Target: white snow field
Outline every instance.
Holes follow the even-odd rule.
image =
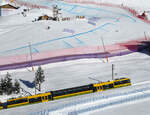
[[[140,13],[146,10],[147,12],[150,8],[148,0],[125,0],[92,0],[96,3],[107,3],[112,4],[112,6],[88,4],[78,4],[84,0],[67,0],[63,1],[45,0],[16,0],[16,5],[25,4],[15,15],[0,17],[0,63],[1,67],[6,64],[12,64],[30,60],[29,42],[31,46],[33,54],[33,60],[45,58],[44,56],[50,57],[54,57],[66,55],[80,54],[97,53],[109,52],[111,54],[113,52],[121,53],[108,58],[108,63],[104,57],[97,58],[89,58],[74,60],[66,58],[61,62],[53,61],[56,63],[52,63],[41,65],[44,70],[46,76],[45,81],[42,85],[42,91],[37,93],[84,85],[97,82],[111,80],[112,68],[112,63],[114,66],[115,78],[127,77],[131,78],[132,86],[110,90],[102,92],[84,95],[52,101],[45,103],[36,104],[14,108],[3,110],[0,111],[0,115],[99,115],[101,114],[106,115],[110,114],[115,115],[127,115],[125,114],[134,115],[132,114],[141,115],[149,115],[150,111],[149,109],[150,101],[150,69],[150,62],[149,51],[145,52],[138,52],[134,49],[135,45],[143,40],[149,40],[150,30],[150,24],[138,18],[128,11],[118,7],[114,7],[114,4],[128,6],[136,10]],[[7,71],[11,74],[13,80],[18,79],[23,89],[29,93],[34,94],[34,88],[33,81],[35,72],[31,71],[31,67],[24,67],[26,68],[6,70],[0,71],[0,77],[4,77]],[[57,22],[50,20],[31,22],[37,17],[45,14],[52,16],[52,5],[57,5],[61,9],[62,17],[71,17],[71,21],[61,21]],[[39,8],[33,8],[28,12],[26,12],[27,17],[23,17],[21,13],[24,7],[30,6],[35,7],[35,3]],[[5,102],[10,96],[0,96],[0,101]],[[75,19],[76,16],[85,16],[85,19]],[[102,40],[104,43],[106,48],[104,51]],[[22,91],[20,95],[27,95]],[[45,9],[41,8],[45,5]],[[50,29],[46,28],[50,25]],[[123,50],[127,55],[125,56]],[[91,0],[85,0],[90,2]],[[35,71],[37,67],[34,67]]]
[[[34,0],[26,1],[21,0],[28,6],[27,2],[36,4],[49,7],[50,8],[46,10],[36,9],[32,9],[26,13],[26,17],[22,16],[22,14],[18,14],[6,17],[1,17],[1,21],[0,23],[2,31],[0,40],[2,44],[0,50],[0,56],[1,54],[0,63],[0,70],[11,69],[10,67],[8,68],[4,65],[10,65],[23,63],[22,67],[30,66],[29,47],[30,42],[33,54],[33,60],[36,61],[31,64],[34,65],[39,65],[38,60],[42,60],[45,62],[40,62],[40,64],[44,64],[50,62],[55,62],[63,60],[71,60],[65,57],[72,56],[71,59],[75,59],[83,57],[93,57],[97,56],[97,53],[103,53],[104,51],[102,44],[102,38],[105,39],[104,43],[106,46],[106,51],[111,55],[113,55],[112,52],[121,52],[128,49],[130,53],[132,49],[127,48],[128,42],[135,42],[135,44],[142,39],[146,39],[144,33],[148,35],[150,34],[148,30],[150,29],[150,25],[137,18],[131,13],[126,10],[119,7],[109,6],[103,6],[105,5],[97,6],[98,5],[72,4],[61,1],[43,1],[35,2]],[[43,21],[31,22],[41,14],[46,14],[52,16],[52,12],[51,10],[53,5],[58,5],[59,8],[61,8],[62,17],[70,17],[70,21],[62,21],[56,22],[52,21]],[[85,19],[76,19],[75,16],[85,16]],[[49,30],[47,30],[47,26],[51,26]],[[8,42],[8,41],[11,41],[11,48]],[[12,68],[18,68],[22,66],[16,66]],[[19,22],[15,20],[20,20]],[[92,54],[90,56],[87,54]],[[123,44],[126,43],[126,45]]]

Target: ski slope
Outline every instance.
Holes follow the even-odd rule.
[[[40,64],[44,64],[52,62],[56,62],[66,60],[77,59],[81,58],[106,57],[103,53],[108,52],[108,56],[120,55],[121,51],[123,56],[123,54],[131,53],[133,49],[128,49],[127,45],[132,41],[132,45],[135,45],[142,40],[146,40],[145,39],[144,31],[148,36],[149,34],[150,25],[137,18],[127,11],[118,7],[98,6],[78,4],[71,4],[66,2],[60,1],[40,1],[36,3],[50,8],[54,5],[58,5],[58,7],[62,9],[62,17],[71,17],[71,21],[61,21],[59,22],[47,21],[31,22],[40,15],[46,13],[52,17],[52,12],[50,9],[44,10],[34,9],[27,12],[27,17],[23,17],[20,13],[15,15],[6,17],[2,17],[0,24],[2,28],[1,39],[2,47],[1,45],[0,52],[1,57],[0,59],[1,65],[1,70],[32,66],[30,65],[31,60],[29,54],[29,43],[31,43],[31,47],[33,54],[33,61],[32,65],[39,65],[39,59],[42,60]],[[85,16],[85,19],[78,20],[74,18],[72,18],[76,16]],[[106,51],[104,51],[102,39],[105,39],[104,43],[106,47]],[[35,1],[23,1],[26,3],[35,3]],[[23,21],[16,22],[16,18]],[[50,26],[50,30],[46,30],[47,26]],[[10,46],[7,41],[11,41],[11,48]],[[7,37],[6,33],[10,33]],[[5,67],[5,65],[9,65],[9,67]],[[101,55],[97,56],[98,52]],[[96,19],[92,18],[96,16]],[[70,58],[66,57],[70,56]],[[15,64],[22,64],[18,65]]]
[[[42,87],[42,92],[84,85],[101,81],[106,81],[111,79],[111,67],[113,63],[115,66],[115,78],[122,77],[130,77],[132,81],[132,86],[103,92],[68,98],[51,102],[19,107],[0,111],[0,114],[5,115],[17,114],[28,115],[76,115],[80,114],[87,115],[97,115],[102,114],[107,115],[111,113],[113,115],[117,114],[118,115],[134,114],[139,115],[148,115],[150,111],[149,112],[150,98],[149,87],[150,80],[149,76],[150,72],[149,69],[150,61],[149,54],[146,53],[136,52],[125,46],[130,45],[135,45],[145,38],[144,31],[149,39],[149,33],[150,25],[134,16],[129,12],[123,9],[116,7],[101,6],[86,4],[69,3],[62,1],[57,1],[39,0],[38,2],[33,0],[19,0],[26,3],[35,4],[39,6],[46,6],[45,9],[33,9],[27,12],[27,17],[24,17],[20,14],[13,15],[5,17],[0,17],[0,39],[1,43],[0,52],[0,61],[2,65],[24,61],[30,61],[29,50],[29,43],[30,41],[33,54],[33,59],[37,59],[52,57],[63,55],[75,54],[102,53],[104,52],[103,44],[101,39],[103,39],[106,49],[110,54],[115,52],[120,54],[125,51],[131,54],[109,57],[108,62],[107,62],[104,55],[100,58],[83,59],[66,61],[67,60],[57,63],[52,63],[45,65],[41,65],[45,73],[46,79]],[[18,79],[21,85],[24,90],[34,94],[34,90],[33,81],[35,73],[31,71],[31,68],[20,69],[1,71],[1,77],[5,76],[6,72],[10,72],[13,79]],[[80,15],[84,15],[87,17],[82,20],[71,20],[67,22],[59,22],[45,21],[33,22],[31,21],[43,14],[45,14],[52,16],[51,5],[56,4],[61,8],[64,17]],[[145,1],[142,6],[139,1],[137,4],[132,4],[136,1],[120,1],[122,0],[114,1],[103,0],[99,2],[118,4],[122,3],[133,8],[142,10],[149,9]],[[95,21],[95,26],[87,22],[94,16],[98,16],[98,20]],[[69,29],[74,31],[74,33],[64,32],[64,29]],[[9,97],[1,96],[0,100],[4,101]],[[51,27],[50,30],[46,30],[48,25]],[[38,67],[34,67],[35,71]]]
[[[44,84],[42,84],[42,92],[78,86],[87,84],[92,83],[96,83],[99,81],[106,81],[111,79],[111,64],[113,63],[115,66],[115,78],[120,77],[130,77],[133,85],[131,86],[118,89],[110,90],[102,92],[68,98],[63,99],[50,102],[41,104],[37,104],[26,106],[4,110],[0,111],[1,114],[8,115],[12,114],[33,115],[33,114],[42,115],[54,114],[55,115],[68,115],[68,113],[73,112],[81,114],[86,114],[97,115],[102,112],[106,113],[110,110],[111,111],[117,108],[122,108],[128,106],[130,106],[131,111],[126,110],[125,114],[135,111],[139,115],[142,113],[141,109],[138,111],[134,108],[140,106],[139,104],[148,103],[150,98],[149,97],[149,88],[150,78],[148,77],[149,73],[149,56],[144,54],[138,53],[134,53],[124,56],[116,57],[112,57],[109,61],[109,63],[106,62],[106,60],[94,59],[83,60],[64,62],[46,65],[41,67],[45,69],[46,80]],[[34,94],[34,87],[30,87],[32,83],[34,74],[33,72],[29,72],[25,69],[20,70],[15,70],[9,71],[14,79],[18,79],[24,89],[24,90],[28,91],[32,94]],[[144,109],[146,111],[144,115],[148,114],[148,106],[145,106]],[[125,115],[120,112],[119,115]],[[5,74],[5,71],[0,74]],[[97,80],[92,80],[91,78],[95,79]],[[84,106],[88,104],[90,106]]]

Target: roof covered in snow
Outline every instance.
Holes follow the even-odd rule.
[[[9,3],[3,0],[1,1],[0,2],[0,6],[4,5],[9,4]]]

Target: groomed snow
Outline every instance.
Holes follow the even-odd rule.
[[[102,114],[107,115],[111,113],[113,115],[124,115],[128,114],[145,115],[149,115],[150,96],[149,92],[150,88],[150,76],[149,78],[150,72],[149,70],[150,66],[150,59],[149,54],[136,52],[131,54],[122,56],[112,57],[108,59],[108,63],[104,58],[98,59],[83,59],[42,65],[45,73],[46,79],[42,86],[42,92],[78,86],[92,83],[96,83],[99,81],[106,81],[111,79],[111,69],[113,63],[115,66],[114,70],[115,78],[122,77],[130,77],[133,85],[128,87],[105,91],[105,92],[96,93],[68,98],[54,101],[46,103],[37,104],[4,110],[0,111],[0,114],[5,115],[37,115],[71,115],[75,114],[76,115],[80,114],[85,115],[97,115]],[[37,43],[49,39],[49,34],[51,34],[50,30],[46,30],[47,24],[51,24],[54,29],[52,33],[56,31],[58,26],[60,25],[60,31],[59,28],[56,34],[50,35],[54,38],[60,35],[63,36],[68,36],[70,33],[65,33],[61,35],[62,28],[66,27],[69,28],[74,28],[79,31],[88,31],[88,29],[95,28],[91,25],[85,24],[86,19],[79,22],[75,21],[70,21],[68,25],[66,21],[61,24],[43,21],[35,23],[30,22],[35,18],[43,13],[43,12],[52,15],[48,10],[43,10],[33,9],[26,15],[28,15],[25,19],[21,14],[4,17],[0,17],[0,24],[1,46],[2,46],[0,50],[2,56],[23,54],[29,52],[28,47],[22,50],[14,50],[11,52],[3,52],[3,51],[15,49],[28,44],[30,40],[34,40],[30,43]],[[147,31],[150,27],[150,25],[136,18],[126,11],[116,8],[112,8],[108,7],[106,12],[99,16],[103,17],[108,15],[107,12],[108,10],[116,13],[115,17],[120,13],[127,15],[132,18],[127,18],[123,16],[119,18],[119,22],[114,22],[115,19],[109,18],[103,19],[97,23],[100,25],[107,22],[115,23],[115,26],[108,27],[95,33],[91,33],[87,36],[85,35],[79,39],[86,40],[86,45],[97,45],[101,44],[99,36],[103,35],[103,38],[106,45],[133,39],[139,37],[143,37],[145,31],[149,35],[149,31]],[[11,74],[13,79],[18,79],[21,85],[24,90],[34,94],[33,80],[35,72],[32,72],[31,68],[25,68],[16,70],[2,71],[0,72],[1,76],[0,77],[4,77],[7,71]],[[136,4],[133,5],[134,1],[131,0],[127,2],[123,1],[123,3],[130,7],[138,9],[139,7],[143,10],[150,8],[144,1],[143,3],[144,8],[140,5],[141,1],[136,0]],[[73,11],[77,14],[82,11],[82,14],[88,14],[83,7],[86,5],[81,5]],[[47,47],[47,44],[39,47],[33,47],[41,51],[49,50],[50,47]],[[72,11],[70,14],[65,10],[71,7],[71,3],[69,6],[64,7],[63,11],[66,16],[72,15],[73,17]],[[59,44],[59,47],[54,45],[58,45],[56,41],[51,50],[57,48],[67,48]],[[115,1],[109,0],[109,3],[118,4],[122,4],[121,0]],[[78,47],[72,39],[71,40],[67,40],[67,42],[72,43]],[[97,8],[99,6],[87,5],[87,7]],[[1,96],[0,99],[1,101],[5,101],[7,99]],[[29,34],[33,35],[37,39],[32,39],[32,38]],[[64,4],[58,2],[63,9]],[[10,44],[6,44],[7,40],[11,42]],[[81,24],[83,24],[84,28],[80,27]],[[101,0],[101,2],[106,2],[106,0]],[[91,37],[96,39],[92,40],[90,39]],[[42,1],[38,2],[42,5]],[[34,67],[35,71],[38,67]],[[106,9],[106,6],[101,8]],[[94,10],[91,10],[91,15]],[[26,3],[30,1],[25,0]],[[18,22],[18,19],[22,21]],[[21,40],[18,38],[22,37]],[[118,31],[116,34],[116,29]],[[132,20],[136,20],[135,22]],[[34,50],[35,52],[38,50]],[[108,34],[101,34],[106,33]]]

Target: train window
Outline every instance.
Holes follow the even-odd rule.
[[[114,87],[113,84],[109,84],[109,88],[113,88]]]
[[[27,102],[27,98],[23,98],[25,99],[21,99],[10,101],[6,102],[8,103],[8,105],[21,103]]]
[[[53,94],[55,96],[57,96],[64,95],[64,91],[54,91]]]
[[[85,89],[79,88],[75,89],[74,89],[73,93],[75,93],[83,91]]]
[[[130,83],[130,80],[122,80],[124,81],[119,81],[113,83],[116,85],[125,84],[126,83]]]
[[[113,83],[116,85],[120,85],[121,84],[120,81],[118,81]]]
[[[41,97],[37,97],[35,98],[31,98],[29,99],[29,103],[40,102],[41,100],[42,102]]]
[[[123,83],[130,83],[130,80],[125,80],[123,81],[121,82]]]
[[[91,91],[93,87],[91,86],[93,85],[85,85],[87,86],[83,86],[71,88],[61,90],[53,91],[52,94],[53,92],[53,96],[57,96],[64,95],[68,94],[75,93],[83,91],[87,91],[91,89]]]
[[[50,99],[52,99],[52,95],[48,95],[48,99],[52,100]]]
[[[76,88],[78,89],[74,89],[72,93],[78,93],[76,92],[86,91],[88,89],[82,88]]]
[[[113,88],[113,84],[106,84],[108,85],[103,85],[103,89],[105,89],[103,90]]]
[[[109,89],[109,85],[103,85],[103,89],[106,90],[104,89]]]
[[[89,85],[90,86],[79,87],[81,88],[76,89],[76,92],[85,91],[87,91],[93,88]]]
[[[130,83],[130,80],[122,80],[124,81],[119,81],[113,83],[116,85],[125,84],[126,83]]]
[[[73,90],[71,89],[66,92],[70,93],[73,93]]]
[[[46,95],[45,97],[46,101],[48,99]]]
[[[16,104],[15,101],[8,101],[7,104],[9,105]]]
[[[16,103],[20,103],[27,102],[27,98],[22,99],[16,100]]]
[[[66,90],[65,89],[64,94],[67,94],[70,93]]]

